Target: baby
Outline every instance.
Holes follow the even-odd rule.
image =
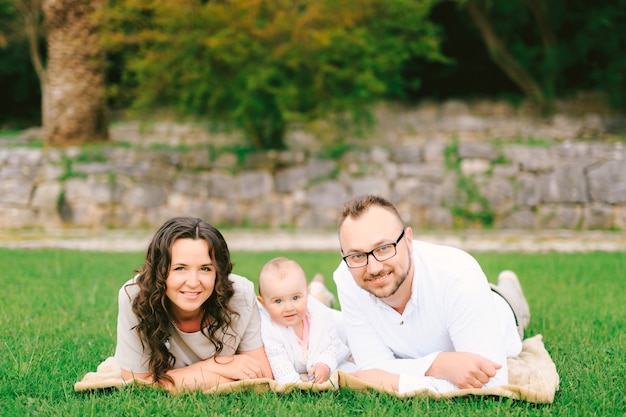
[[[350,351],[346,343],[339,336],[341,330],[337,327],[341,317],[340,312],[329,308],[308,294],[306,276],[301,266],[293,260],[282,257],[271,260],[264,265],[259,275],[259,294],[257,298],[260,305],[262,337],[275,380],[282,384],[306,381],[317,383],[324,383],[335,369],[341,369],[347,372],[356,371],[355,364],[349,361]]]

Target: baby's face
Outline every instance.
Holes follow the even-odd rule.
[[[284,278],[275,278],[264,280],[263,284],[261,301],[264,307],[268,312],[272,320],[277,324],[290,327],[294,326],[299,327],[303,319],[307,312],[307,285],[306,278],[297,272],[289,271]]]

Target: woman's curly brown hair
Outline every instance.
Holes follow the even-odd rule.
[[[202,333],[214,344],[217,357],[223,348],[223,343],[215,334],[221,329],[226,335],[231,323],[231,315],[238,314],[228,306],[234,292],[233,285],[229,278],[233,268],[228,247],[222,235],[216,228],[200,219],[191,217],[175,217],[165,222],[153,236],[146,253],[145,262],[132,285],[138,285],[139,291],[132,304],[132,310],[139,320],[135,329],[138,333],[144,347],[150,354],[149,367],[155,383],[164,380],[173,382],[166,372],[174,367],[175,359],[165,345],[173,330],[169,310],[170,302],[166,295],[166,282],[171,264],[171,249],[174,242],[179,239],[201,239],[207,241],[209,248],[209,256],[213,261],[216,269],[215,290],[202,306]]]

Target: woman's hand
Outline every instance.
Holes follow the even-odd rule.
[[[230,356],[210,358],[182,368],[178,368],[167,371],[167,375],[172,378],[173,384],[165,379],[158,382],[165,389],[171,392],[178,392],[197,389],[204,390],[211,388],[217,385],[240,380],[246,380],[258,378],[273,378],[272,372],[263,347],[250,351]],[[123,378],[128,379],[133,378],[148,382],[152,381],[152,374],[134,374],[122,369]]]
[[[265,377],[263,367],[259,360],[254,357],[244,353],[230,356],[212,358],[205,361],[210,370],[229,379],[236,380],[245,380]]]

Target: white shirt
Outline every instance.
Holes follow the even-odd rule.
[[[521,350],[521,342],[515,326],[514,316],[506,301],[492,291],[482,270],[474,258],[459,249],[414,240],[413,245],[414,273],[411,297],[402,315],[356,284],[347,266],[342,262],[333,274],[347,330],[349,344],[357,366],[361,369],[381,369],[400,375],[400,392],[424,388],[437,392],[444,392],[459,389],[449,381],[424,376],[439,352],[470,352],[482,355],[503,366],[486,386],[495,386],[509,383],[506,358],[517,356]]]

